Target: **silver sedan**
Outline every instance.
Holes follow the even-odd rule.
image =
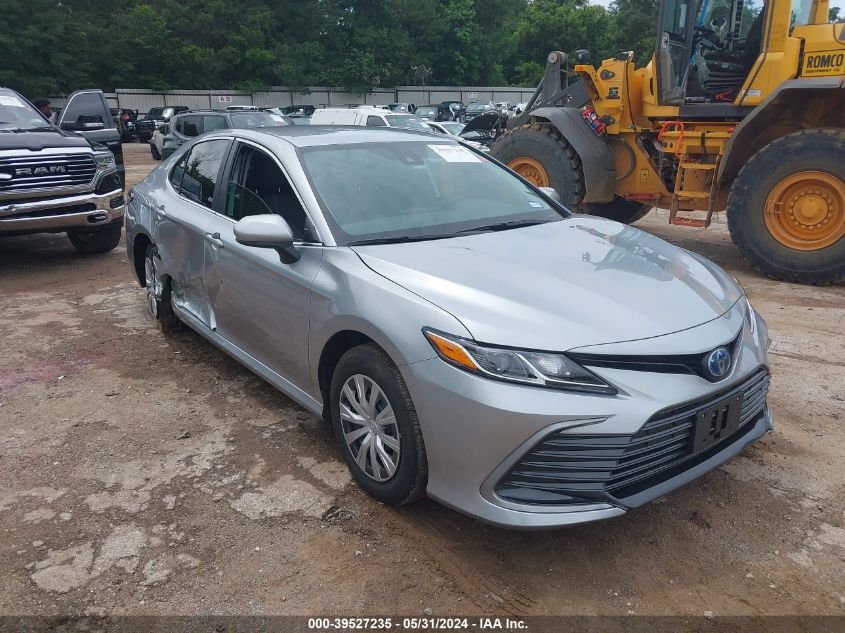
[[[629,226],[566,211],[551,190],[538,190],[490,158],[447,138],[396,129],[293,127],[224,131],[199,137],[165,161],[131,191],[126,221],[128,255],[154,318],[163,332],[186,324],[332,426],[342,455],[357,483],[380,502],[399,505],[427,495],[455,509],[499,525],[528,528],[558,526],[618,516],[711,470],[773,428],[766,400],[769,381],[766,323],[752,308],[738,283],[713,263]]]

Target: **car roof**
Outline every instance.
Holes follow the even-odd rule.
[[[426,141],[434,138],[440,143],[448,143],[455,142],[441,136],[433,137],[431,133],[400,128],[355,126],[323,125],[311,125],[307,126],[281,126],[241,129],[234,131],[236,135],[258,141],[276,138],[287,142],[296,147],[305,147],[374,142]]]

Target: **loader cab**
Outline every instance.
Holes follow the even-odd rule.
[[[760,52],[762,40],[763,4],[762,0],[662,0],[660,7],[656,61],[658,97],[660,105],[681,106],[720,104],[725,106],[733,102]],[[805,3],[819,0],[799,0]]]

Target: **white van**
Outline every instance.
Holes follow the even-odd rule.
[[[315,110],[311,118],[311,125],[342,125],[395,127],[430,132],[431,130],[422,119],[410,114],[396,113],[384,109],[371,106],[363,106],[355,108],[324,108]]]

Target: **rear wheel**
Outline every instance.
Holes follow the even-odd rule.
[[[119,243],[121,236],[122,221],[118,220],[110,224],[103,228],[90,231],[77,231],[68,233],[68,237],[75,249],[82,254],[99,254],[108,252],[114,249]]]
[[[494,143],[491,149],[491,155],[537,187],[552,187],[559,193],[562,203],[575,209],[581,202],[585,194],[583,173],[580,159],[574,149],[553,125],[544,123],[532,123],[508,131]]]
[[[775,140],[755,154],[741,170],[732,186],[728,206],[728,225],[733,240],[746,259],[760,271],[774,279],[817,285],[834,283],[845,279],[845,166],[840,159],[845,152],[845,131],[837,129],[817,129],[797,133]]]
[[[611,202],[605,203],[586,203],[581,205],[581,211],[593,215],[617,221],[626,224],[632,223],[640,219],[649,213],[652,207],[635,201],[627,200],[617,196]]]

